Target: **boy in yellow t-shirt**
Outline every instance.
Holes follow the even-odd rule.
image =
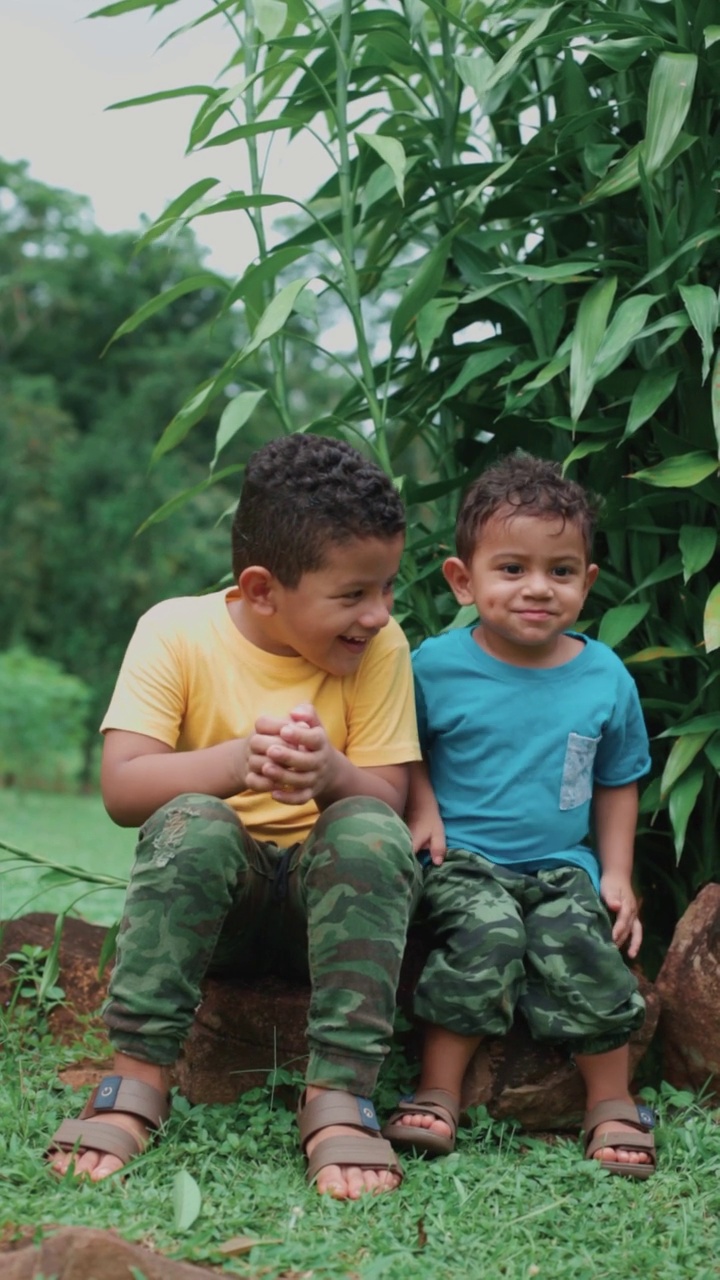
[[[294,435],[270,443],[250,458],[232,531],[234,587],[206,596],[164,601],[142,617],[128,648],[103,726],[102,792],[110,816],[121,825],[141,827],[104,1017],[116,1052],[113,1071],[94,1092],[79,1120],[64,1121],[51,1143],[53,1170],[101,1179],[123,1167],[166,1119],[169,1076],[201,997],[201,980],[211,968],[247,973],[278,971],[309,978],[312,993],[308,1023],[309,1062],[298,1119],[310,1177],[321,1191],[344,1199],[395,1188],[403,1175],[369,1101],[391,1033],[396,989],[408,922],[419,891],[420,874],[403,814],[409,762],[419,759],[408,647],[390,613],[394,583],[403,547],[405,521],[401,501],[386,474],[348,445],[310,435]]]

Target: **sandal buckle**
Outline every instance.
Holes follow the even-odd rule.
[[[373,1103],[369,1098],[358,1096],[356,1099],[362,1127],[370,1129],[379,1132],[381,1127],[379,1123]]]
[[[121,1075],[104,1077],[100,1082],[97,1088],[93,1102],[93,1107],[95,1111],[110,1110],[115,1109],[116,1102],[122,1079]]]

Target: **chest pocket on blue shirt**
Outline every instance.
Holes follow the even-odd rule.
[[[569,810],[587,803],[592,798],[593,782],[593,768],[597,747],[601,739],[585,737],[572,732],[568,736],[561,786],[559,806],[561,810]]]

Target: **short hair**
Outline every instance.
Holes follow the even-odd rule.
[[[322,568],[328,547],[358,538],[390,539],[405,531],[406,519],[402,501],[387,473],[347,443],[310,434],[297,433],[270,442],[252,454],[247,463],[240,500],[232,524],[232,568],[236,581],[245,568],[256,563],[266,568],[286,587],[296,587],[304,573]]]
[[[563,476],[560,464],[517,451],[487,468],[472,484],[463,497],[456,523],[456,552],[466,565],[470,563],[484,525],[500,511],[506,511],[508,519],[521,514],[550,519],[554,517],[578,526],[582,535],[588,562],[591,557],[593,539],[601,501],[577,483]]]

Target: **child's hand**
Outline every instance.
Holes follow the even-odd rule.
[[[287,718],[281,719],[265,716],[256,721],[253,731],[246,740],[246,756],[243,789],[269,793],[274,785],[271,776],[266,776],[266,767],[268,763],[268,749],[273,745],[282,745],[281,730],[288,722]]]
[[[276,738],[268,744],[262,772],[276,801],[287,804],[304,804],[322,794],[331,784],[337,753],[330,743],[325,730],[311,704],[302,704],[290,711],[288,719],[282,723]]]
[[[638,903],[630,883],[626,878],[606,873],[601,877],[600,894],[607,907],[616,916],[612,932],[612,939],[620,949],[627,944],[627,953],[629,958],[634,958],[638,953],[642,939],[642,926],[638,917]]]
[[[432,864],[438,866],[443,863],[447,850],[444,826],[437,810],[429,812],[407,813],[406,818],[406,823],[410,831],[413,843],[413,852],[418,853],[424,850],[428,850]]]

